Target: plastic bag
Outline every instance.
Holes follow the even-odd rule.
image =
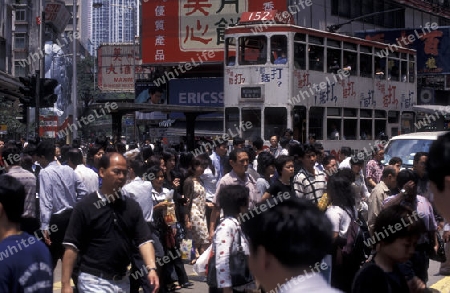
[[[164,219],[167,225],[175,225],[177,221],[177,218],[175,212],[175,206],[172,202],[171,204],[167,206],[167,208],[166,212],[164,216]]]
[[[210,245],[199,257],[193,267],[194,272],[201,276],[206,276],[206,268],[207,268],[210,255],[212,247],[212,245]]]

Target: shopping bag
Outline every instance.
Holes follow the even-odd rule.
[[[196,261],[197,262],[193,265],[193,269],[198,275],[202,276],[206,276],[206,268],[207,268],[210,255],[212,247],[212,245],[210,245],[199,257]]]
[[[180,242],[181,258],[183,260],[191,260],[191,259],[192,239],[182,239],[181,244]]]

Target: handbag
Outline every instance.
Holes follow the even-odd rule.
[[[238,225],[238,250],[230,253],[230,258],[229,262],[231,279],[232,281],[233,287],[249,284],[249,283],[253,282],[253,277],[250,272],[248,262],[248,257],[245,253],[241,244],[241,229]]]
[[[235,251],[232,250],[232,244],[230,248],[229,265],[230,275],[233,287],[237,287],[248,284],[254,281],[253,277],[250,272],[248,264],[248,256],[246,255],[241,242],[241,231],[240,227],[238,223],[236,223],[238,236],[238,241],[237,243],[238,249]],[[207,276],[207,284],[211,287],[217,288],[216,268],[215,245],[212,245],[211,251],[206,274]]]
[[[439,232],[435,231],[437,232],[435,232],[438,244],[438,248],[437,253],[434,249],[435,244],[434,240],[429,242],[433,243],[432,244],[429,250],[429,258],[435,261],[441,262],[442,263],[446,262],[446,256],[445,251],[444,242]]]

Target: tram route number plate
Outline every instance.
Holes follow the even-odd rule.
[[[262,98],[262,92],[260,87],[242,87],[241,90],[241,98],[251,98],[255,99]]]

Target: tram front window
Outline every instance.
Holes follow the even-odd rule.
[[[250,140],[261,135],[261,110],[259,109],[243,109],[242,112],[242,119],[240,128],[242,129],[242,133],[241,137],[245,139],[249,139]],[[245,127],[241,126],[245,124]]]
[[[248,65],[265,64],[267,60],[267,53],[268,47],[267,40],[265,36],[251,36],[247,37],[243,37],[239,38],[239,65]]]
[[[287,112],[286,108],[276,107],[264,108],[264,137],[266,140],[270,139],[270,136],[277,135],[281,135],[282,132],[285,131],[286,127],[287,116]]]
[[[233,133],[235,133],[235,126],[233,125],[239,125],[239,108],[235,107],[231,107],[233,108],[225,108],[225,133],[229,135],[230,136],[232,136],[233,135],[229,133],[229,129],[233,129]]]

